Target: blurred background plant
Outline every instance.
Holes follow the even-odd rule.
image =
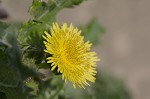
[[[0,59],[0,99],[130,99],[131,97],[123,81],[116,78],[112,76],[112,75],[101,70],[100,72],[98,69],[97,79],[95,83],[85,89],[81,89],[79,88],[75,89],[69,84],[64,84],[59,73],[50,71],[51,66],[45,62],[46,55],[43,51],[44,48],[42,35],[45,30],[48,31],[52,23],[57,21],[56,16],[58,12],[65,8],[72,8],[78,5],[85,0],[49,0],[45,1],[39,0],[33,0],[32,4],[29,8],[29,12],[32,17],[26,22],[5,22],[1,19],[0,26],[0,54],[1,58]],[[100,25],[96,19],[92,19],[90,22],[82,26],[82,25],[79,26],[82,31],[82,35],[85,37],[85,41],[89,40],[95,45],[100,44],[99,37],[103,36],[105,29]],[[2,8],[0,8],[0,18],[3,19],[9,17],[7,12]]]

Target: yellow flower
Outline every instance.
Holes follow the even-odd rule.
[[[95,76],[97,72],[96,69],[96,61],[100,60],[97,57],[95,52],[90,52],[90,48],[92,44],[87,41],[88,42],[84,42],[84,37],[80,35],[82,33],[76,27],[75,29],[71,23],[69,27],[68,28],[66,23],[63,23],[61,27],[56,23],[53,23],[50,30],[50,35],[49,33],[45,31],[43,37],[46,41],[44,41],[44,44],[46,48],[44,51],[47,53],[52,54],[50,55],[52,56],[47,58],[47,63],[51,63],[52,69],[51,67],[52,72],[57,66],[58,69],[56,70],[62,74],[62,79],[65,80],[66,83],[68,80],[72,82],[75,88],[77,84],[80,87],[89,86],[88,81],[93,82],[95,82]]]

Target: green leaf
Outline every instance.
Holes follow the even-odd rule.
[[[13,66],[13,68],[18,68],[14,71],[19,70],[17,71],[21,74],[16,74],[22,76],[24,80],[25,78],[26,80],[27,75],[29,76],[30,74],[30,76],[34,74],[35,74],[33,70],[29,69],[28,67],[23,64],[22,63],[22,58],[21,51],[18,45],[17,36],[17,30],[15,30],[15,28],[13,25],[11,26],[5,30],[5,35],[2,40],[2,41],[6,42],[7,46],[7,48],[5,49],[7,57],[8,57],[8,59]]]
[[[12,46],[8,40],[8,39],[12,42],[14,42],[11,37],[13,36],[11,35],[10,35],[4,31],[6,31],[6,28],[3,28],[3,29],[0,36],[0,57],[1,55],[0,62],[0,86],[11,87],[16,87],[18,85],[19,81],[19,77],[16,71],[17,71],[17,67],[16,69],[15,64],[13,64],[11,59],[9,58],[12,57],[14,56],[12,54],[14,53],[8,52],[9,50],[13,51],[15,50],[12,50]]]
[[[5,98],[1,98],[0,96],[0,99],[22,99],[26,99],[25,96],[24,92],[23,94],[22,91],[21,87],[17,87],[13,88],[5,87],[0,86],[0,93],[4,93],[2,94],[5,95]],[[8,98],[6,98],[6,97],[7,97]]]
[[[68,4],[66,4],[66,7],[75,7],[73,6],[78,5],[84,1],[87,1],[85,0],[68,0]]]
[[[1,64],[0,67],[0,86],[11,87],[16,87],[19,83],[19,78],[16,72],[17,71],[13,71],[16,69],[12,69],[14,68],[10,66],[12,65],[9,65],[5,64],[5,65],[0,63]]]
[[[18,67],[22,66],[21,65],[21,59],[18,46],[17,45],[16,34],[10,30],[13,30],[11,29],[13,27],[11,27],[9,28],[8,28],[3,31],[3,35],[0,35],[0,54],[2,58],[0,58],[0,91],[4,93],[6,95],[7,99],[16,99],[16,94],[20,93],[18,97],[18,99],[20,99],[22,96],[22,99],[26,98],[25,97],[23,90],[24,86],[19,86],[23,84],[22,80],[21,76],[22,76],[20,71]],[[17,91],[18,90],[20,91]]]
[[[97,20],[93,20],[91,21],[86,25],[81,27],[82,32],[82,36],[83,34],[85,38],[85,41],[89,41],[94,45],[98,44],[100,41],[99,40],[100,38],[98,37],[101,37],[104,33],[105,31],[103,27],[99,24]]]
[[[8,28],[9,25],[7,23],[1,22],[0,23],[0,35],[2,35],[5,29]]]
[[[41,2],[41,0],[33,0],[32,5],[29,10],[29,12],[32,16],[32,17],[36,19],[37,18],[42,14],[44,13],[42,12],[45,12],[48,8],[47,4],[45,2]]]
[[[17,38],[17,31],[15,27],[16,26],[11,25],[6,29],[3,30],[3,33],[0,33],[0,57],[1,55],[0,62],[0,92],[2,92],[6,95],[7,99],[24,99],[28,96],[27,92],[27,88],[24,84],[24,81],[26,78],[36,76],[36,73],[23,64],[22,63],[22,57],[20,49],[18,45]]]

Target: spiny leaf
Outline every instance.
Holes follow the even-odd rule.
[[[32,4],[29,10],[29,12],[32,18],[35,19],[36,22],[40,22],[39,20],[45,21],[43,22],[49,21],[49,19],[55,17],[56,13],[66,7],[72,7],[72,6],[80,4],[82,1],[85,1],[83,0],[48,0],[48,2],[46,2],[39,0],[33,0]]]
[[[2,22],[0,22],[0,35],[2,35],[2,34],[7,27],[8,29],[9,24]]]
[[[35,72],[24,65],[22,63],[22,57],[19,46],[17,45],[18,43],[16,37],[17,37],[17,33],[14,26],[11,26],[4,30],[3,35],[0,35],[0,57],[1,55],[0,62],[0,92],[3,92],[7,97],[7,99],[24,99],[28,96],[27,92],[27,88],[24,84],[23,80],[27,78],[27,77],[36,76],[36,74]],[[15,96],[18,95],[17,97]]]
[[[23,77],[27,77],[25,76],[29,75],[27,76],[31,75],[30,76],[34,74],[35,74],[33,70],[31,70],[26,66],[22,64],[22,59],[21,55],[22,57],[21,52],[19,46],[16,44],[18,44],[17,39],[17,32],[15,32],[15,27],[13,26],[11,26],[5,30],[5,35],[2,40],[2,41],[6,42],[7,46],[6,50],[5,48],[6,53],[6,57],[7,55],[9,62],[10,60],[10,64],[12,64],[14,69],[17,68],[15,71],[17,70],[19,74],[17,74]],[[33,74],[30,74],[31,72]],[[22,78],[25,79],[27,78]]]
[[[8,52],[7,53],[8,49],[11,49],[12,47],[12,46],[7,39],[7,38],[11,38],[12,35],[9,35],[5,32],[7,27],[9,26],[5,24],[7,23],[2,23],[1,21],[0,25],[4,27],[2,28],[1,29],[2,32],[0,34],[0,57],[1,55],[0,62],[0,86],[11,87],[16,87],[18,85],[19,81],[19,77],[16,71],[17,69],[15,66],[15,64],[12,64],[12,60],[9,60],[10,56],[9,58],[8,54],[13,54]]]
[[[46,3],[45,2],[41,2],[41,0],[33,0],[32,5],[29,10],[29,12],[32,16],[32,17],[36,19],[37,18],[45,11],[49,8],[46,7],[48,7]]]

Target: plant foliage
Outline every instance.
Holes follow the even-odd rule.
[[[44,61],[47,56],[43,51],[44,48],[42,35],[44,31],[48,31],[52,23],[56,21],[56,17],[58,12],[65,8],[73,8],[81,3],[86,0],[47,0],[47,2],[40,0],[33,0],[29,10],[31,17],[27,22],[17,25],[8,23],[0,22],[0,57],[1,55],[0,62],[0,99],[73,99],[71,95],[67,95],[66,87],[65,87],[63,82],[60,77],[60,73],[56,73],[56,71],[50,72],[50,66]],[[82,99],[130,99],[128,98],[123,98],[120,96],[126,96],[124,89],[122,89],[122,83],[120,86],[120,82],[114,80],[110,78],[105,77],[101,79],[98,77],[96,84],[88,90],[95,90],[91,93],[86,93],[86,96],[82,91]],[[99,40],[99,36],[104,33],[104,29],[100,26],[96,20],[93,20],[84,26],[80,26],[82,30],[86,40],[90,40],[94,44],[98,44]],[[40,69],[44,69],[48,70],[49,75],[40,72]],[[110,88],[115,87],[114,90]],[[100,97],[98,92],[101,93]],[[110,85],[112,81],[113,85]],[[106,93],[109,94],[107,97]],[[73,98],[76,99],[79,97],[75,97],[77,98]]]

